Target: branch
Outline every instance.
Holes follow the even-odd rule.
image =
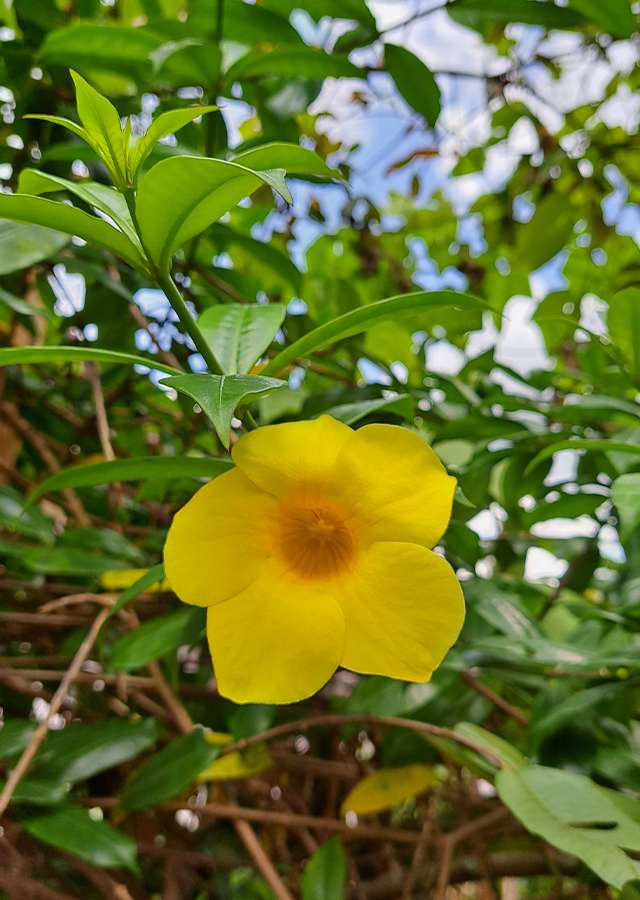
[[[252,737],[245,738],[223,748],[222,754],[243,750],[251,745],[295,732],[305,731],[313,727],[353,724],[366,724],[401,728],[436,737],[449,739],[473,749],[499,768],[503,767],[501,759],[486,748],[467,738],[449,729],[409,719],[361,714],[340,715],[336,714],[326,714],[277,726]]]
[[[50,720],[58,711],[67,695],[70,686],[84,663],[102,625],[109,615],[109,608],[104,608],[96,618],[88,634],[82,643],[71,664],[52,699],[46,719],[34,732],[18,763],[8,779],[0,798],[0,818],[2,817],[19,782],[25,773],[32,759],[48,733]]]

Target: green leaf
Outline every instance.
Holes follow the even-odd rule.
[[[272,304],[266,306],[252,305],[229,304],[212,307],[204,311],[198,320],[198,326],[224,373],[229,375],[247,373],[273,340],[285,317],[285,309],[282,305]]]
[[[137,862],[137,843],[105,821],[94,821],[87,811],[72,806],[45,815],[20,819],[20,824],[27,833],[46,844],[72,853],[92,865],[105,868],[112,867],[122,868],[136,875],[140,875]]]
[[[69,235],[75,235],[90,243],[93,243],[113,253],[143,275],[148,275],[147,267],[137,249],[126,236],[108,223],[77,208],[58,202],[29,195],[0,193],[0,215],[15,222],[44,226],[48,229],[54,228]],[[52,250],[47,250],[46,256],[51,255]]]
[[[174,740],[148,760],[125,787],[120,795],[121,802],[127,809],[140,809],[154,805],[177,795],[196,780],[198,776],[219,755],[220,747],[207,741],[202,729],[196,729],[189,734]]]
[[[470,740],[489,751],[500,759],[504,765],[510,768],[518,768],[527,765],[527,761],[520,751],[501,737],[477,725],[467,722],[461,722],[455,725],[454,731],[461,736]]]
[[[617,293],[609,300],[609,309],[607,315],[607,323],[611,340],[614,346],[619,350],[623,357],[626,370],[631,378],[636,384],[640,383],[640,289],[631,287]]]
[[[626,881],[640,877],[640,863],[629,858],[621,848],[640,851],[640,825],[618,805],[615,792],[602,788],[585,776],[566,771],[536,765],[500,771],[496,777],[496,785],[500,798],[529,831],[540,836],[553,846],[580,859],[607,883],[620,889]]]
[[[66,798],[70,786],[64,783],[36,778],[23,778],[18,784],[11,798],[12,804],[21,804],[35,806],[55,806]]]
[[[151,152],[156,143],[163,138],[175,133],[198,117],[214,111],[220,110],[218,106],[202,106],[171,110],[163,113],[153,120],[146,132],[131,149],[129,155],[129,173],[134,184],[136,183],[139,171],[141,167]]]
[[[284,168],[288,174],[324,176],[330,178],[343,178],[342,173],[329,167],[326,163],[316,152],[292,143],[274,142],[266,144],[241,152],[234,157],[233,161],[255,171]]]
[[[43,575],[65,575],[77,577],[84,576],[90,577],[114,569],[121,569],[126,567],[120,559],[99,554],[93,554],[84,549],[62,546],[58,546],[54,548],[46,548],[28,549],[21,553],[22,564],[32,572]]]
[[[51,313],[45,308],[39,308],[32,306],[4,289],[0,288],[0,303],[3,303],[15,312],[19,314],[31,316],[41,316],[48,319],[51,319]],[[2,243],[2,227],[0,222],[0,260],[3,252]],[[36,226],[21,226],[14,223],[8,223],[18,228],[36,228]],[[65,243],[68,241],[68,236],[64,235]],[[29,262],[24,267],[33,264]],[[23,266],[18,267],[23,268]]]
[[[574,10],[557,6],[552,2],[541,3],[537,0],[458,0],[458,2],[447,4],[447,13],[456,22],[482,31],[488,21],[497,21],[505,23],[516,22],[532,25],[541,25],[550,29],[570,29],[582,26],[585,22],[584,17]]]
[[[33,763],[36,777],[44,780],[75,783],[92,777],[96,774],[114,767],[139,755],[158,740],[161,728],[155,719],[146,718],[136,722],[116,719],[86,724],[72,724],[60,731],[49,732]]]
[[[0,275],[8,274],[31,266],[56,254],[68,244],[70,236],[52,228],[43,227],[28,220],[27,222],[13,221],[8,218],[0,220]],[[22,308],[17,309],[11,295],[3,291],[2,300],[18,312],[25,312],[24,308],[29,305],[15,298]],[[0,204],[0,211],[7,215],[8,210]],[[29,306],[32,315],[38,312]]]
[[[306,865],[302,876],[301,887],[302,900],[344,900],[346,893],[346,856],[342,846],[340,837],[336,835],[314,852]]]
[[[519,262],[524,263],[531,270],[537,269],[562,250],[571,237],[576,218],[576,214],[566,195],[554,192],[548,194],[538,202],[533,216],[528,223],[518,225],[516,232],[516,252]],[[537,0],[533,0],[538,5],[543,5]]]
[[[277,379],[250,375],[222,375],[193,374],[176,376],[162,381],[162,385],[169,385],[178,391],[187,395],[197,402],[212,423],[221,442],[228,450],[230,442],[229,433],[231,421],[238,406],[247,398],[258,399],[271,391],[285,386],[286,382]]]
[[[386,68],[393,79],[399,92],[412,109],[421,114],[430,126],[434,126],[440,113],[441,105],[440,91],[432,73],[425,64],[406,48],[393,44],[385,44],[385,56]]]
[[[14,720],[4,721],[0,730],[0,760],[22,751],[28,744],[34,731],[38,727],[36,723],[33,723],[25,719],[12,719]]]
[[[71,131],[87,143],[93,148],[93,144],[90,136],[84,128],[73,121],[63,117],[53,115],[35,114],[27,114],[22,118],[29,119],[34,119],[48,122],[52,124],[61,126]]]
[[[174,157],[157,163],[142,179],[136,198],[136,209],[144,246],[155,263],[166,268],[175,250],[187,240],[202,232],[245,197],[250,195],[265,182],[281,194],[287,202],[293,202],[284,182],[284,169],[256,172],[234,163],[221,160],[191,157]]]
[[[126,151],[120,117],[115,107],[76,72],[72,70],[71,75],[75,83],[78,115],[94,147],[101,157],[111,175],[116,186],[122,191],[127,188],[126,169]]]
[[[61,470],[43,481],[28,497],[24,506],[25,511],[44,494],[70,487],[85,487],[125,481],[193,477],[215,477],[233,467],[233,463],[227,460],[210,458],[170,457],[156,456],[108,461],[92,464],[78,465]]]
[[[163,42],[162,38],[142,28],[134,28],[114,23],[96,24],[89,22],[80,22],[65,28],[55,28],[49,31],[40,47],[39,59],[48,66],[72,67],[84,71],[112,72],[119,76],[125,73],[133,73],[142,77],[151,73],[152,68],[149,56]]]
[[[180,374],[179,370],[161,363],[152,357],[144,357],[133,354],[118,351],[102,350],[97,348],[62,346],[26,346],[6,348],[0,348],[0,366],[12,364],[39,364],[47,362],[77,362],[91,360],[107,363],[118,364],[141,365],[173,375]]]
[[[296,359],[307,355],[341,339],[361,333],[381,321],[394,320],[403,314],[414,315],[423,310],[438,307],[453,307],[459,309],[484,310],[488,308],[485,302],[473,296],[452,291],[428,292],[420,291],[392,297],[350,311],[316,328],[281,351],[263,370],[263,374],[276,375]]]
[[[141,668],[149,663],[167,654],[185,642],[183,635],[192,615],[192,609],[181,609],[177,612],[154,618],[135,629],[113,643],[110,650],[109,663],[112,668],[130,670]]]
[[[569,0],[569,7],[582,14],[609,34],[619,38],[630,38],[634,32],[635,20],[629,0],[606,0],[605,4],[597,0]]]
[[[538,453],[534,458],[527,466],[524,473],[526,477],[537,465],[555,454],[556,452],[569,449],[574,450],[631,453],[629,454],[640,455],[640,447],[632,444],[606,440],[587,440],[578,439],[574,440],[561,441],[550,444]]]
[[[98,209],[110,217],[140,252],[142,248],[124,197],[115,188],[95,182],[75,182],[37,170],[27,168],[21,172],[18,184],[18,193],[36,195],[64,190],[74,194],[88,204]]]
[[[616,507],[621,526],[620,531],[620,538],[625,543],[631,534],[640,524],[640,473],[625,473],[614,480],[611,486],[611,499]]]
[[[111,607],[105,623],[122,608],[133,599],[148,588],[163,580],[164,576],[164,564],[160,563],[152,567],[129,587],[122,591],[115,604]]]
[[[409,417],[413,406],[413,399],[408,395],[399,395],[391,399],[379,398],[352,403],[343,404],[323,410],[311,418],[317,418],[322,415],[328,415],[347,425],[354,424],[363,418],[375,412],[385,409]]]
[[[249,52],[233,65],[226,75],[227,84],[236,81],[241,81],[266,75],[301,76],[306,78],[323,79],[329,77],[344,77],[355,78],[364,77],[363,70],[354,65],[343,56],[331,55],[318,48],[297,45],[293,47],[281,47],[268,53],[258,50]]]

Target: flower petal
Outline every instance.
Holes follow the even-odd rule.
[[[451,566],[440,556],[413,543],[375,543],[361,555],[355,571],[341,582],[341,605],[346,619],[346,640],[341,665],[360,673],[378,674],[410,681],[427,682],[458,636],[464,620],[464,603],[462,591]]]
[[[305,486],[323,485],[330,481],[338,451],[354,434],[349,427],[328,416],[322,416],[315,420],[295,422],[266,426],[242,436],[232,449],[232,456],[237,466],[257,485],[264,490],[281,497]]]
[[[269,571],[238,595],[209,609],[207,617],[207,633],[220,694],[237,703],[293,703],[310,696],[319,690],[330,678],[340,663],[344,644],[344,616],[336,600],[320,586],[312,582],[293,584],[279,578]]]
[[[382,424],[371,424],[358,429],[343,446],[336,461],[334,478],[339,487],[341,500],[356,512],[354,523],[365,547],[377,541],[406,541],[432,548],[444,534],[450,518],[456,480],[449,475],[433,450],[416,434],[404,428]]]
[[[165,571],[172,588],[184,602],[199,606],[207,606],[224,601],[242,591],[264,571],[269,553],[266,529],[277,504],[277,500],[254,485],[237,467],[219,476],[201,488],[175,516],[167,537],[164,550]]]

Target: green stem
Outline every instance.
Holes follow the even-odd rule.
[[[223,373],[214,355],[189,311],[181,294],[168,271],[157,273],[157,283],[164,292],[177,315],[183,328],[191,338],[198,352],[203,356],[211,373],[219,375]]]
[[[174,282],[169,271],[161,272],[157,270],[144,244],[136,216],[135,197],[135,191],[130,188],[123,192],[134,226],[139,238],[148,263],[156,281],[167,297],[184,330],[191,338],[197,350],[203,357],[211,373],[221,375],[222,371],[213,353],[204,338],[193,317],[189,311],[181,294]]]

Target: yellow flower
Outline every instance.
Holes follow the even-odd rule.
[[[231,451],[236,467],[202,487],[173,520],[165,547],[165,570],[171,586],[186,603],[207,607],[207,633],[220,693],[236,702],[289,703],[308,697],[324,686],[339,665],[360,673],[379,674],[410,681],[427,682],[458,635],[465,615],[461,588],[449,563],[430,550],[443,535],[450,517],[455,484],[434,453],[416,434],[398,426],[371,424],[356,431],[325,415],[316,420],[266,426],[243,436]]]

